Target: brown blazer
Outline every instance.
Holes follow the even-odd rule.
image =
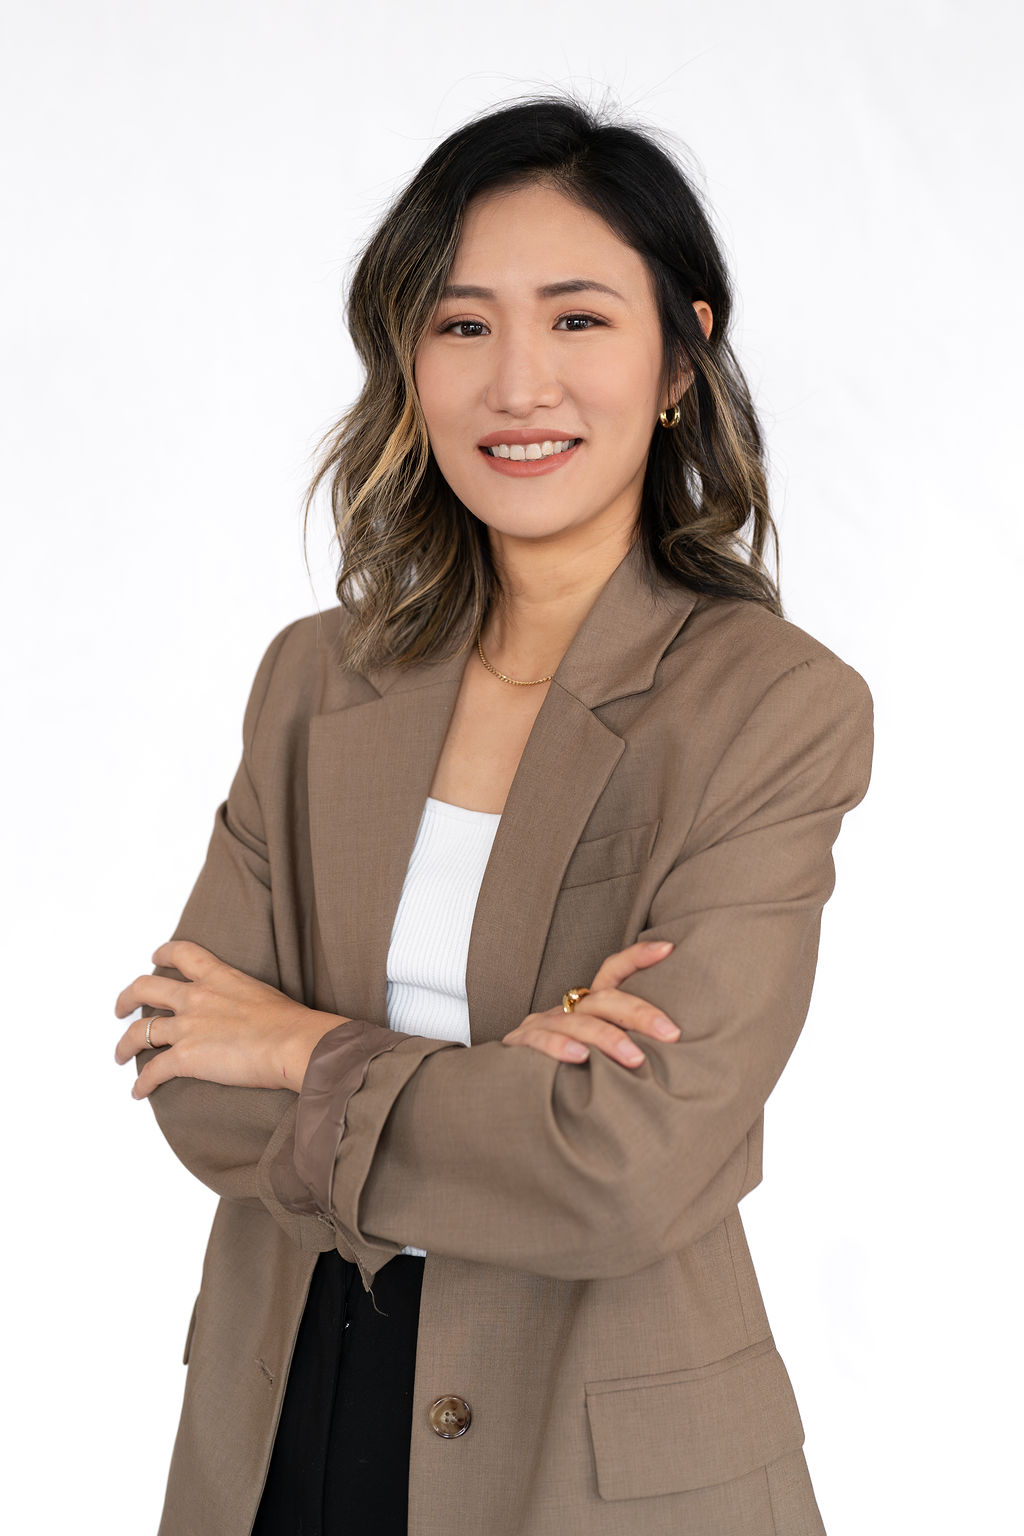
[[[242,763],[215,820],[206,861],[175,932],[311,1006],[367,1021],[346,1058],[345,1031],[332,1031],[315,1051],[302,1095],[172,1079],[150,1098],[160,1127],[184,1164],[220,1195],[188,1337],[186,1393],[168,1481],[161,1536],[247,1536],[260,1497],[299,1321],[316,1255],[331,1246],[359,1264],[365,1282],[407,1243],[425,1248],[410,1468],[409,1536],[437,1536],[453,1527],[479,1536],[810,1536],[823,1530],[802,1449],[804,1433],[789,1377],[773,1340],[736,1205],[761,1179],[763,1107],[797,1040],[811,996],[822,908],[834,885],[832,849],[843,815],[865,795],[871,766],[871,697],[863,678],[808,634],[750,601],[710,599],[663,582],[651,596],[634,549],[609,578],[555,673],[508,796],[479,894],[466,971],[473,1047],[386,1031],[386,958],[404,873],[468,655],[393,672],[342,670],[331,652],[342,610],[299,618],[274,638],[260,664],[244,718]],[[672,938],[675,951],[624,987],[662,1006],[683,1032],[673,1045],[634,1035],[648,1061],[629,1071],[597,1052],[577,1067],[499,1041],[530,1012],[555,1006],[568,986],[588,983],[607,954],[642,937]],[[449,1393],[471,1404],[469,1431],[447,1440],[432,1429],[428,1407]]]

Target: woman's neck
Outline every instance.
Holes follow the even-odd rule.
[[[483,649],[492,665],[514,677],[538,677],[553,673],[602,588],[625,555],[629,544],[620,537],[583,549],[550,548],[536,542],[502,540],[500,548],[494,548],[494,561],[502,582],[503,598],[489,610],[480,635]]]

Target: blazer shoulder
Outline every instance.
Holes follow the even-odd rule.
[[[338,642],[348,617],[338,605],[294,618],[274,635],[267,645],[258,666],[246,713],[247,730],[254,731],[258,720],[300,719],[378,696],[362,674],[341,666],[338,660]]]
[[[803,667],[828,680],[833,691],[868,705],[872,702],[869,686],[861,674],[815,636],[754,600],[700,596],[668,653],[707,674],[707,683],[726,694],[739,691],[753,704],[787,674]]]
[[[731,763],[730,772],[748,788],[785,766],[785,772],[803,773],[814,763],[832,763],[844,782],[848,808],[856,804],[868,788],[874,744],[874,706],[870,689],[860,673],[809,632],[750,600],[701,597],[667,653],[661,671],[668,689],[663,695],[671,721],[682,718],[684,731],[691,733],[695,716],[701,720],[700,748],[712,763]]]
[[[291,672],[316,669],[322,661],[331,657],[347,622],[347,616],[339,605],[335,604],[328,608],[302,615],[292,620],[275,635],[267,647],[267,654],[274,652],[278,664]]]

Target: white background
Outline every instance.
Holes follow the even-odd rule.
[[[1007,1530],[1018,1505],[1018,1324],[1019,970],[1009,963],[1018,933],[1020,469],[1011,447],[1021,344],[1019,8],[997,3],[716,0],[651,7],[527,0],[516,6],[116,0],[36,4],[8,8],[0,97],[4,104],[3,381],[4,860],[7,1199],[5,1524],[19,1531],[154,1532],[185,1378],[180,1357],[215,1199],[176,1162],[114,1057],[114,999],[176,925],[237,762],[243,704],[262,649],[285,622],[334,601],[329,523],[321,511],[303,564],[299,506],[315,441],[353,396],[358,377],[340,316],[342,282],[358,244],[399,185],[444,134],[478,108],[546,86],[572,86],[677,134],[715,208],[740,295],[735,339],[769,432],[787,614],[864,673],[876,698],[877,754],[870,795],[843,827],[809,1023],[766,1112],[765,1181],[741,1207],[776,1340],[793,1378],[806,1430],[805,1451],[829,1536]]]

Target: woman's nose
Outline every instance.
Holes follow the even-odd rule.
[[[563,393],[551,349],[544,338],[518,336],[505,338],[493,352],[493,371],[486,390],[485,402],[490,410],[515,416],[526,416],[538,406],[556,406],[562,402]]]

